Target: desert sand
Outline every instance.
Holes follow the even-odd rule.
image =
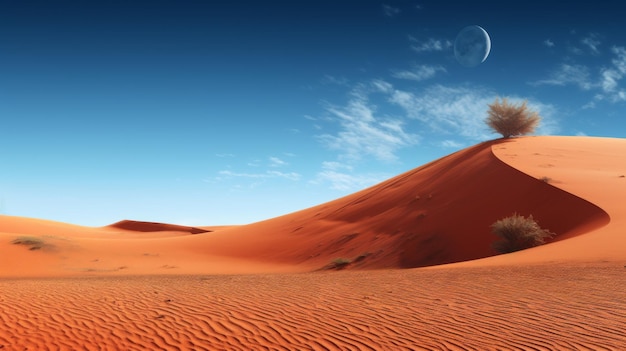
[[[192,227],[125,220],[99,229],[30,218],[0,216],[0,350],[486,350],[626,350],[626,206],[626,139],[548,136],[495,140],[475,145],[348,196],[301,211],[247,225]],[[558,235],[544,246],[498,256],[490,246],[497,238],[489,230],[492,222],[515,213],[534,216],[541,226]],[[337,258],[346,264],[337,269]]]

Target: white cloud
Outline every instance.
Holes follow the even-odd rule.
[[[365,156],[372,156],[379,160],[388,161],[393,161],[397,159],[395,151],[401,148],[417,143],[417,136],[406,132],[402,121],[398,119],[376,117],[376,108],[368,102],[366,93],[358,91],[364,88],[360,86],[353,94],[352,98],[345,107],[330,106],[327,110],[335,121],[339,123],[341,129],[335,134],[327,134],[319,135],[318,139],[329,148],[340,151],[340,158],[351,160],[358,160]]]
[[[581,43],[587,47],[590,51],[592,54],[597,55],[600,53],[598,48],[601,43],[599,39],[597,34],[592,33],[585,37],[581,40]]]
[[[351,171],[353,170],[353,166],[347,164],[334,161],[325,161],[323,162],[322,163],[322,168],[326,170],[330,170],[334,171],[338,170],[343,169]]]
[[[400,13],[400,9],[386,4],[383,4],[383,10],[384,14],[388,17],[393,17],[399,14]]]
[[[300,173],[293,172],[287,172],[271,171],[267,171],[267,174],[271,177],[276,177],[288,179],[294,181],[298,181],[301,177]]]
[[[287,162],[284,161],[277,157],[269,157],[270,165],[272,167],[279,167],[287,165]]]
[[[411,36],[410,35],[409,40],[414,44],[411,45],[411,49],[419,53],[425,52],[442,51],[448,49],[452,47],[452,43],[448,40],[442,40],[433,38],[429,38],[428,40],[421,42],[417,39]]]
[[[225,177],[232,178],[251,178],[255,179],[278,178],[283,178],[295,181],[301,179],[301,174],[294,172],[290,172],[288,173],[276,171],[268,171],[261,173],[241,173],[235,172],[228,170],[222,170],[217,173],[222,176],[219,180],[221,180]]]
[[[433,131],[445,134],[459,135],[474,140],[483,140],[493,138],[494,134],[488,128],[484,122],[489,104],[493,103],[498,95],[490,91],[473,87],[448,87],[440,85],[435,85],[425,90],[419,94],[396,90],[389,97],[390,102],[403,108],[408,117],[421,121],[430,127]],[[543,134],[550,134],[557,129],[556,122],[551,118],[555,110],[553,106],[534,101],[528,101],[528,107],[538,112],[542,117],[542,127],[539,128],[538,133]],[[510,96],[509,101],[513,103],[520,103],[522,99]]]
[[[621,77],[621,74],[617,71],[613,69],[604,69],[602,72],[602,78],[601,83],[602,89],[606,92],[611,92],[615,91],[618,85],[618,81]]]
[[[481,90],[461,87],[448,87],[437,85],[425,90],[419,94],[396,90],[390,97],[390,102],[403,108],[408,117],[418,120],[428,125],[432,130],[446,134],[455,134],[474,139],[487,139],[491,136],[483,122],[486,116],[487,104],[492,103],[496,95]]]
[[[311,182],[315,184],[326,183],[330,183],[330,188],[336,190],[346,192],[360,190],[388,179],[391,175],[375,174],[360,174],[356,175],[327,169],[318,173],[315,180]]]
[[[592,109],[596,107],[596,105],[595,101],[591,101],[582,106],[582,109]]]
[[[550,48],[555,46],[554,42],[549,39],[547,39],[543,41],[543,44],[548,47]]]
[[[614,47],[610,50],[616,57],[611,60],[612,66],[601,70],[601,87],[604,93],[607,95],[608,99],[614,102],[621,101],[626,101],[626,92],[624,89],[620,89],[619,84],[626,74],[626,48],[622,47]]]
[[[387,93],[393,90],[393,85],[385,81],[379,79],[371,82],[371,86],[375,92],[386,93]]]
[[[261,165],[261,160],[256,159],[256,160],[251,161],[247,163],[248,166],[253,167],[260,167]]]
[[[323,84],[330,85],[335,85],[346,86],[349,84],[349,80],[347,78],[341,77],[337,77],[329,75],[324,75],[324,76],[321,80],[322,85]]]
[[[550,78],[529,83],[532,85],[554,85],[563,86],[571,84],[575,85],[584,90],[588,90],[592,88],[592,84],[590,78],[589,70],[586,66],[580,65],[561,64],[557,70],[551,73]]]
[[[611,52],[615,54],[617,57],[612,60],[612,63],[617,70],[623,75],[626,75],[626,48],[622,47],[612,47]]]
[[[598,92],[594,97],[594,101],[606,101],[615,102],[626,101],[626,91],[621,84],[626,74],[626,47],[613,46],[610,50],[614,57],[610,60],[610,65],[600,68],[595,68],[592,72],[589,67],[584,65],[563,63],[556,70],[552,72],[550,78],[528,83],[532,85],[554,85],[558,86],[575,85],[584,90],[593,90]],[[590,48],[597,47],[599,44],[589,37],[588,44]],[[582,106],[583,109],[592,108],[596,106],[593,101]]]
[[[440,144],[440,146],[447,148],[459,148],[463,146],[463,144],[453,140],[443,140]]]
[[[433,77],[439,72],[446,72],[446,69],[444,67],[437,65],[414,65],[411,70],[399,71],[393,72],[392,76],[399,79],[405,79],[409,80],[420,81],[428,79]]]

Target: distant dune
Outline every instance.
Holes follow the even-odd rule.
[[[248,225],[188,227],[179,225],[125,220],[106,227],[94,228],[28,218],[0,216],[0,337],[0,350],[32,349],[181,350],[265,350],[298,349],[323,350],[489,350],[512,349],[560,350],[626,350],[626,303],[623,277],[626,272],[626,206],[626,139],[547,136],[495,140],[475,145],[343,198],[300,211]],[[533,216],[543,226],[558,235],[544,246],[498,256],[490,246],[497,238],[489,231],[492,222],[515,213]]]
[[[177,231],[192,234],[197,234],[202,233],[211,232],[211,230],[194,227],[150,222],[138,221],[125,220],[118,222],[111,225],[108,227],[119,229],[123,229],[132,231],[145,232],[154,232]]]

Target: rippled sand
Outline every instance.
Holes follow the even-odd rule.
[[[10,350],[363,350],[626,350],[626,268],[618,265],[595,265],[510,267],[506,268],[448,268],[390,271],[319,273],[275,275],[132,277],[23,280],[0,280],[0,348]]]

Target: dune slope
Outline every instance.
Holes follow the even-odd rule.
[[[265,221],[223,230],[212,235],[189,238],[197,249],[239,257],[254,257],[262,260],[314,267],[321,267],[336,258],[361,259],[352,266],[364,268],[419,267],[474,259],[495,255],[490,245],[497,239],[490,231],[490,225],[497,220],[515,213],[533,216],[542,226],[562,236],[571,236],[605,225],[609,220],[607,214],[596,205],[524,173],[503,162],[492,153],[492,146],[514,144],[517,140],[497,140],[476,145],[395,177],[372,187],[337,200],[308,209]]]

